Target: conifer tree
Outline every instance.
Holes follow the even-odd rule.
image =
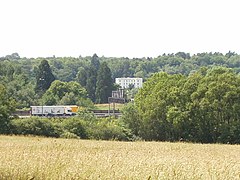
[[[96,88],[96,102],[99,103],[107,103],[108,101],[108,97],[110,97],[113,89],[114,88],[113,84],[113,80],[111,76],[112,76],[110,68],[108,67],[106,62],[103,62],[100,66],[100,68],[98,72]]]
[[[100,63],[99,60],[98,56],[95,54],[94,54],[91,60],[91,64],[89,69],[88,72],[86,84],[86,89],[88,93],[88,97],[94,102],[96,101],[95,95],[96,89],[97,75],[97,71],[98,73]]]
[[[54,74],[53,76],[52,71],[49,65],[47,60],[42,60],[38,68],[36,75],[36,81],[37,81],[36,83],[35,92],[40,93],[41,95],[49,88],[51,84],[55,79]]]

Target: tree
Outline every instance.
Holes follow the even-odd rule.
[[[51,84],[55,79],[54,74],[53,76],[52,71],[49,65],[47,60],[42,60],[38,68],[36,75],[36,83],[35,92],[42,94],[49,88]]]
[[[228,51],[230,52],[228,52],[224,55],[228,58],[231,58],[229,57],[233,56],[237,54],[234,52]]]
[[[91,65],[96,69],[98,70],[100,66],[99,56],[98,58],[97,54],[94,54],[92,57],[91,61]]]
[[[86,83],[86,89],[88,93],[88,97],[94,102],[95,102],[96,98],[95,99],[96,85],[97,73],[95,68],[91,66],[89,69],[88,73],[88,77]]]
[[[43,100],[44,104],[49,105],[57,105],[55,104],[62,105],[75,105],[73,104],[84,106],[91,106],[91,102],[87,97],[87,93],[85,89],[78,83],[73,81],[69,82],[64,82],[57,80],[55,80],[51,85],[50,87],[43,96]]]
[[[240,76],[235,73],[230,69],[220,67],[214,67],[216,68],[208,69],[204,68],[195,73],[188,76],[188,77],[180,75],[171,75],[164,73],[158,73],[149,78],[142,89],[139,90],[139,92],[135,98],[135,107],[138,115],[137,122],[139,129],[139,135],[145,139],[150,140],[178,140],[182,138],[186,140],[207,143],[222,142],[239,143],[239,131],[236,127],[240,127]]]
[[[87,72],[84,68],[80,67],[82,68],[79,68],[79,70],[77,74],[77,80],[80,84],[81,86],[86,87],[87,81]]]
[[[194,117],[196,124],[196,130],[195,134],[197,139],[202,142],[229,142],[233,143],[237,141],[237,139],[232,137],[237,137],[233,129],[240,124],[239,118],[240,116],[240,77],[234,73],[231,69],[215,67],[207,71],[207,73],[202,79],[199,84],[197,89],[192,95],[192,105],[190,108],[191,115],[190,119]]]
[[[10,129],[9,128],[10,116],[13,111],[14,113],[15,107],[15,101],[11,98],[8,96],[6,88],[1,84],[0,85],[0,133],[9,133]]]
[[[98,56],[95,54],[94,54],[91,60],[90,69],[89,67],[87,78],[86,85],[86,89],[88,93],[88,97],[94,102],[96,101],[95,92],[96,94],[96,87],[97,77],[97,73],[99,69],[100,64]]]
[[[29,106],[35,104],[37,98],[34,90],[35,85],[31,82],[27,82],[30,80],[23,74],[19,74],[21,75],[16,75],[14,76],[14,80],[9,82],[7,85],[7,89],[9,96],[10,94],[12,98],[14,98],[17,103],[16,102],[16,107],[19,109],[26,107],[31,107]]]
[[[107,103],[108,101],[108,97],[110,97],[113,89],[114,88],[112,76],[111,78],[111,71],[107,65],[106,61],[105,63],[104,61],[100,66],[100,68],[98,72],[96,87],[96,102],[99,103]]]
[[[172,119],[169,119],[167,115],[171,108],[176,108],[174,109],[179,110],[178,106],[181,105],[181,98],[179,97],[181,92],[181,87],[185,80],[185,77],[181,75],[170,75],[166,73],[161,72],[153,75],[146,83],[145,81],[144,88],[140,89],[138,94],[136,95],[134,100],[138,111],[140,124],[139,134],[145,139],[150,140],[172,140],[174,136],[175,132],[174,131]]]
[[[11,60],[16,60],[20,59],[20,57],[18,53],[13,53],[10,55],[8,55],[4,58]]]
[[[189,53],[181,52],[179,52],[174,55],[182,58],[185,59],[190,59],[191,58]]]
[[[131,103],[126,104],[122,110],[122,114],[121,118],[123,121],[131,130],[134,135],[139,136],[140,123],[138,115],[138,112],[134,104],[135,103],[129,102]]]

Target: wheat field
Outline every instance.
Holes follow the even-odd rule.
[[[0,136],[0,179],[23,179],[94,179],[185,179],[210,179],[214,180],[223,179],[240,179],[240,145],[203,144],[179,143],[161,142],[124,142],[106,141],[57,139],[51,138],[13,136],[12,136]]]

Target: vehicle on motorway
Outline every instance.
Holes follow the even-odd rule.
[[[76,115],[77,109],[75,107],[77,106],[31,106],[31,116],[71,116]]]

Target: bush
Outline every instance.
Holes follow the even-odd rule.
[[[52,119],[38,117],[34,117],[23,119],[15,119],[11,121],[12,134],[30,135],[34,135],[51,137],[72,138],[90,139],[107,140],[131,140],[135,139],[131,132],[130,128],[126,128],[125,123],[119,119],[114,119],[106,118],[98,119],[88,114],[84,114],[84,116],[87,115],[87,120],[83,119],[79,116],[66,118],[50,118]]]
[[[117,119],[101,118],[103,119],[99,119],[96,123],[89,126],[88,131],[90,138],[94,139],[103,140],[130,140],[132,137],[130,130],[126,128],[122,122]]]
[[[85,122],[77,117],[72,117],[74,118],[68,118],[63,121],[62,124],[63,129],[67,132],[74,134],[79,137],[82,138],[87,138],[87,134],[85,128]]]
[[[80,107],[77,113],[78,117],[84,120],[90,122],[98,120],[97,119],[95,115],[93,114],[94,113],[85,108],[81,107]]]
[[[30,117],[32,118],[19,119],[15,119],[11,120],[11,125],[12,133],[15,134],[30,135],[28,134],[35,135],[51,137],[58,137],[60,136],[59,132],[55,126],[52,122],[52,121],[46,118],[34,117]]]
[[[78,137],[76,134],[66,131],[64,132],[60,135],[61,138],[74,139],[79,139],[79,135]]]

